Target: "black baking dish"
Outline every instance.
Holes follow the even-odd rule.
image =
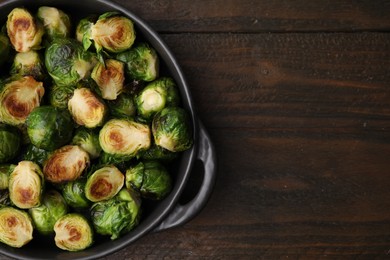
[[[184,76],[177,62],[168,48],[158,35],[145,22],[130,11],[112,2],[104,0],[86,0],[80,1],[58,0],[12,0],[0,2],[0,13],[1,21],[3,25],[8,14],[15,7],[25,7],[32,11],[43,5],[56,7],[66,11],[75,21],[90,14],[99,14],[109,11],[117,11],[127,16],[134,22],[138,37],[142,37],[156,49],[162,62],[161,66],[176,82],[180,90],[183,106],[191,115],[195,143],[191,149],[183,153],[174,168],[174,184],[171,194],[158,204],[149,205],[139,225],[129,233],[116,240],[102,239],[97,240],[93,246],[80,252],[70,252],[59,250],[51,239],[37,236],[28,244],[21,248],[13,248],[0,243],[0,253],[18,259],[94,259],[105,256],[123,248],[143,236],[150,232],[160,231],[183,224],[195,216],[202,209],[210,195],[215,181],[216,169],[216,155],[211,141],[205,129],[197,117],[189,89]],[[187,184],[191,185],[188,181],[191,174],[203,174],[202,182],[197,193],[193,199],[183,206],[178,202]],[[203,166],[203,172],[194,172],[195,161],[200,161]]]

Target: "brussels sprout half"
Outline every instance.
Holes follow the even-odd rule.
[[[191,147],[193,142],[192,137],[192,132],[190,124],[189,118],[185,110],[179,107],[168,107],[157,113],[153,119],[152,124],[152,131],[154,138],[155,143],[160,146],[170,151],[175,152],[179,152],[187,150]]]
[[[172,180],[166,168],[162,164],[157,161],[147,161],[143,162],[140,162],[133,167],[129,168],[126,172],[126,188],[133,188],[139,191],[142,197],[145,198],[155,200],[160,200],[167,196],[171,190],[172,184]]]
[[[50,41],[56,38],[62,37],[63,38],[70,37],[71,31],[71,21],[69,17],[66,13],[61,10],[54,7],[42,6],[38,8],[37,16],[42,22],[45,29],[46,35]]]
[[[44,182],[44,178],[42,172],[40,168],[36,163],[29,161],[21,161],[14,169],[10,175],[9,180],[9,193],[11,201],[18,207],[22,209],[27,209],[39,206],[41,204],[43,191],[45,183]]]
[[[90,36],[90,40],[93,40],[96,49],[98,53],[103,49],[107,50],[114,53],[118,53],[126,50],[130,48],[133,44],[136,38],[135,33],[133,22],[128,18],[117,14],[113,12],[109,12],[99,16],[97,22],[92,25],[90,29],[91,30],[90,35],[86,34],[85,33],[85,37]]]
[[[107,122],[100,131],[99,135],[99,139],[100,145],[105,153],[107,153],[119,158],[129,159],[137,155],[138,152],[145,150],[149,148],[151,143],[151,136],[149,127],[147,125],[124,119],[112,119]]]
[[[27,51],[29,52],[18,53],[15,55],[13,63],[11,69],[10,74],[12,75],[27,76],[31,76],[35,79],[39,81],[43,81],[45,79],[46,75],[44,64],[38,52],[36,51]]]
[[[73,129],[73,122],[71,116],[67,110],[63,110],[56,108],[52,106],[42,106],[34,109],[29,115],[26,121],[27,127],[27,132],[29,137],[32,144],[39,148],[47,150],[53,150],[58,148],[68,143],[72,139]]]
[[[48,72],[58,86],[70,86],[74,85],[81,80],[87,78],[95,65],[97,61],[95,55],[84,50],[82,45],[74,39],[66,38],[57,38],[48,46],[45,52],[45,65]]]
[[[90,159],[88,153],[78,146],[76,145],[66,145],[56,150],[52,153],[44,163],[43,170],[44,175],[47,181],[54,183],[61,183],[75,180],[81,175],[84,170],[90,163]]]
[[[17,52],[26,52],[32,50],[39,49],[42,39],[44,33],[44,29],[42,24],[36,21],[32,14],[25,8],[14,8],[8,15],[6,25],[8,36],[14,48]]]
[[[101,168],[92,173],[88,178],[85,187],[85,194],[88,199],[93,202],[97,202],[99,201],[111,199],[113,197],[117,194],[124,184],[124,176],[114,165],[110,165]]]
[[[143,118],[148,120],[152,118],[157,112],[161,111],[164,107],[173,106],[177,106],[180,100],[178,91],[174,82],[171,78],[164,77],[156,80],[150,83],[135,97],[135,101],[137,108],[138,114]]]
[[[32,240],[33,236],[33,227],[31,219],[29,215],[24,211],[10,207],[5,207],[0,209],[0,241],[12,247],[20,248]]]
[[[77,180],[70,182],[65,183],[62,187],[62,195],[66,202],[70,207],[78,209],[85,208],[89,207],[91,203],[86,197],[85,194],[85,189],[86,179],[84,178],[78,178]]]
[[[139,222],[141,214],[141,201],[138,194],[132,190],[123,188],[115,197],[109,200],[98,202],[91,207],[91,219],[97,233],[103,235],[109,235],[112,240],[116,239],[123,234],[128,232],[134,228]]]
[[[68,108],[72,116],[76,123],[82,126],[89,128],[93,128],[99,126],[103,124],[108,112],[108,110],[104,102],[97,97],[91,89],[85,88],[80,88],[75,90],[73,96],[69,99],[68,104]]]
[[[25,123],[26,118],[34,108],[39,106],[45,91],[43,87],[43,83],[36,81],[32,76],[26,76],[15,80],[12,80],[5,84],[0,93],[0,121],[12,125],[19,125]]]
[[[116,58],[126,64],[126,72],[132,79],[141,80],[149,82],[154,80],[158,77],[159,73],[159,59],[157,54],[155,50],[146,43],[142,43],[127,51],[117,54]]]
[[[65,201],[59,192],[53,189],[45,192],[43,196],[42,204],[40,206],[29,209],[29,213],[33,221],[35,229],[41,234],[48,235],[54,232],[54,225],[57,220],[61,217],[67,214],[68,209],[67,205]]]
[[[99,143],[99,133],[97,130],[93,129],[89,129],[81,127],[77,129],[75,135],[74,135],[72,140],[72,144],[80,146],[83,149],[88,153],[91,159],[93,159],[98,158],[102,150]]]
[[[92,245],[93,241],[93,230],[88,221],[83,215],[76,213],[69,213],[63,216],[58,219],[54,226],[55,235],[54,239],[57,247],[64,250],[71,251],[79,251],[84,249]]]
[[[9,161],[16,157],[20,149],[21,145],[21,138],[19,130],[15,127],[9,125],[3,124],[0,123],[0,141],[1,139],[0,148],[0,163],[4,163]]]
[[[124,65],[122,62],[112,59],[106,59],[105,64],[97,63],[93,70],[91,74],[91,78],[95,81],[98,86],[100,94],[103,99],[111,100],[115,100],[119,94],[123,91],[124,87],[124,82],[125,78],[124,71]]]

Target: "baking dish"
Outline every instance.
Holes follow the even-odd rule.
[[[189,88],[182,70],[169,49],[157,33],[140,18],[129,10],[115,3],[104,0],[86,0],[80,1],[58,0],[12,0],[0,2],[0,14],[2,24],[4,24],[7,15],[13,8],[23,6],[34,12],[40,5],[53,6],[61,9],[71,15],[72,19],[77,20],[90,14],[99,14],[109,11],[118,11],[130,18],[134,22],[137,33],[137,37],[141,37],[154,47],[160,56],[162,69],[175,80],[180,91],[183,106],[191,116],[194,138],[194,146],[182,154],[173,168],[174,183],[172,191],[163,201],[156,203],[150,203],[146,205],[141,223],[129,233],[114,241],[104,238],[98,238],[93,246],[80,252],[66,252],[57,248],[52,239],[36,235],[30,243],[21,248],[13,248],[0,243],[0,253],[18,259],[94,259],[108,255],[125,247],[148,233],[161,231],[184,224],[198,214],[206,203],[212,191],[216,177],[216,157],[215,150],[209,135],[197,116]],[[183,205],[178,202],[187,185],[191,185],[188,181],[192,174],[203,175],[199,189],[194,197]],[[202,164],[202,171],[194,171],[194,166],[197,161]]]

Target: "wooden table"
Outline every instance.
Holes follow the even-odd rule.
[[[134,1],[115,0],[141,17],[161,34],[181,65],[189,83],[199,116],[208,130],[216,147],[219,161],[217,183],[208,204],[198,216],[187,224],[164,232],[149,234],[126,248],[104,259],[309,259],[390,259],[390,1],[357,1],[338,0],[330,1],[278,0],[224,0],[204,1],[184,0]]]
[[[218,169],[216,185],[208,203],[198,216],[183,226],[147,235],[132,244],[101,260],[122,259],[390,259],[390,0],[333,1],[299,0],[149,0],[114,0],[142,18],[160,34],[183,68],[200,118],[209,132],[218,153]],[[199,166],[193,172],[195,182],[203,174]],[[188,188],[191,193],[194,189],[190,184]]]

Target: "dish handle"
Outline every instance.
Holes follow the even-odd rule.
[[[210,137],[205,128],[203,124],[199,120],[199,143],[197,159],[203,163],[203,167],[204,169],[203,174],[204,174],[202,183],[196,195],[191,201],[184,205],[178,203],[174,209],[170,213],[160,224],[154,231],[155,232],[164,230],[181,225],[187,222],[196,216],[203,208],[206,204],[211,194],[216,178],[216,154],[215,149],[211,141]]]

